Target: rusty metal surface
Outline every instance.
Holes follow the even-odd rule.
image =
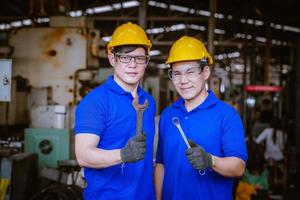
[[[13,58],[13,76],[21,75],[23,77],[29,79],[30,84],[34,87],[51,87],[53,92],[53,99],[55,103],[66,105],[72,102],[73,80],[69,77],[73,77],[76,70],[82,68],[86,68],[87,64],[88,50],[88,31],[84,28],[26,28],[17,30],[10,35],[10,45],[14,47]]]

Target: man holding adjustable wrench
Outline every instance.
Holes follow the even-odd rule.
[[[85,199],[92,200],[98,200],[123,199],[130,200],[137,199],[150,200],[155,198],[153,179],[153,143],[155,128],[154,120],[155,112],[155,104],[154,99],[139,86],[139,84],[144,74],[149,61],[149,52],[151,47],[151,43],[143,29],[137,25],[129,22],[120,26],[115,30],[107,47],[109,61],[114,69],[114,74],[106,82],[89,93],[80,103],[76,111],[75,132],[75,150],[78,163],[85,168],[84,173],[87,184],[83,195]]]
[[[194,37],[183,36],[173,44],[166,63],[170,65],[169,76],[180,98],[162,112],[159,125],[159,137],[156,161],[155,174],[155,186],[157,199],[178,200],[186,199],[209,200],[227,200],[232,199],[232,193],[233,177],[240,177],[244,172],[247,155],[242,122],[238,113],[231,107],[218,99],[211,90],[207,90],[205,85],[210,75],[210,66],[213,62],[212,58],[207,51],[203,43]]]

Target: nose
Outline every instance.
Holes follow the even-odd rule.
[[[188,79],[185,73],[182,73],[180,77],[180,83],[183,84],[188,82]]]

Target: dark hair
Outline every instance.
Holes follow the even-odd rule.
[[[274,118],[271,123],[271,127],[273,128],[272,139],[274,144],[276,143],[277,139],[277,130],[281,130],[282,129],[282,125],[280,119],[278,118]]]
[[[138,48],[143,48],[145,52],[146,55],[148,55],[148,51],[146,47],[138,45],[124,45],[120,46],[117,46],[112,49],[112,53],[114,54],[119,53],[129,53],[137,49]]]
[[[246,143],[248,154],[248,159],[246,165],[247,169],[252,173],[255,171],[259,173],[260,174],[263,172],[265,163],[264,152],[263,146],[259,144],[258,144],[251,138],[249,138]]]
[[[262,105],[264,106],[268,106],[272,104],[270,103],[272,103],[270,99],[266,98],[262,100]]]

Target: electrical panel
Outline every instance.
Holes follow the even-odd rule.
[[[12,69],[12,61],[9,59],[0,59],[0,102],[7,102],[11,101],[11,87]]]

